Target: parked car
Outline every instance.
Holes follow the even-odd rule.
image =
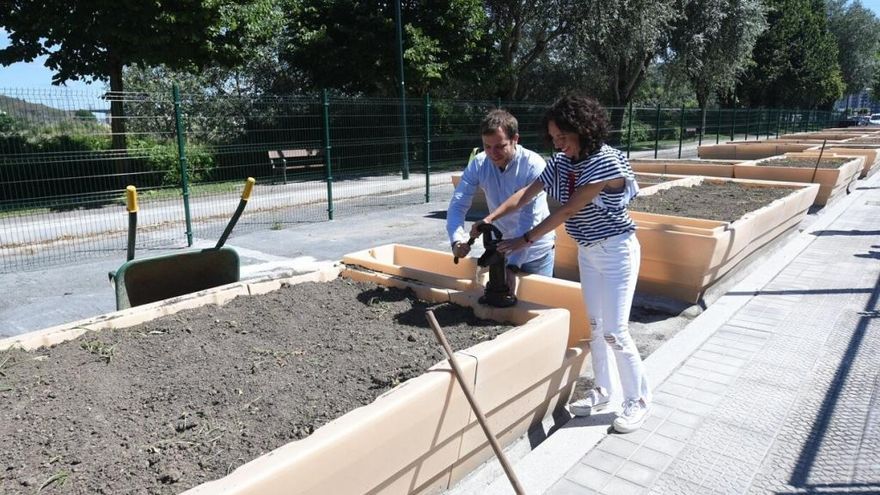
[[[841,127],[858,126],[866,126],[871,124],[871,117],[866,115],[862,116],[852,116],[846,119],[846,125]]]
[[[869,124],[874,125],[880,125],[880,113],[875,113],[870,116],[869,120]]]

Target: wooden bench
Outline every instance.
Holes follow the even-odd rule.
[[[322,159],[323,154],[322,149],[308,148],[296,149],[272,150],[268,151],[268,156],[274,177],[275,172],[281,170],[284,183],[286,183],[288,170],[306,170],[310,168],[317,168],[325,166]]]

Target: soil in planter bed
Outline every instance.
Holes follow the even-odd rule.
[[[787,196],[793,192],[791,188],[749,187],[733,182],[716,183],[704,182],[693,186],[676,186],[648,195],[637,196],[630,205],[631,210],[649,213],[732,222],[740,218],[745,214],[765,206],[773,201]]]
[[[758,166],[790,167],[801,168],[812,168],[816,167],[817,159],[802,158],[802,159],[787,158],[785,159],[776,159],[759,162]],[[822,159],[818,168],[829,169],[836,169],[853,159],[848,159],[832,158],[830,159]]]
[[[424,310],[432,308],[453,347],[458,350],[495,337],[511,326],[476,318],[471,309],[447,303],[431,304],[415,299],[413,292],[338,279],[331,282],[295,284],[265,295],[237,298],[222,306],[212,305],[185,311],[126,329],[90,332],[72,341],[30,352],[10,350],[0,354],[0,493],[173,494],[225,475],[240,465],[289,442],[304,438],[325,423],[375,399],[379,395],[445,358],[427,323]]]

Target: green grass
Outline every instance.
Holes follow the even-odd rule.
[[[92,340],[90,341],[81,342],[80,347],[86,351],[96,356],[102,360],[108,365],[114,357],[115,346],[104,343],[97,340]]]
[[[38,490],[38,492],[42,492],[45,489],[54,484],[60,487],[64,485],[70,477],[70,473],[62,470],[57,472],[51,476],[45,481],[41,485]]]
[[[49,202],[40,206],[22,206],[18,207],[14,205],[0,212],[0,219],[18,216],[28,216],[51,213],[58,210],[64,210],[77,209],[77,203],[72,204],[70,199],[63,199],[53,204]],[[223,193],[240,192],[244,185],[243,179],[234,181],[216,182],[201,184],[190,184],[190,197]],[[168,187],[166,188],[146,189],[137,191],[139,200],[160,200],[178,198],[182,196],[182,190],[178,187]],[[120,192],[111,196],[102,203],[104,207],[124,207],[126,203],[125,192]],[[84,201],[78,204],[80,208],[87,204],[92,205],[94,201]]]

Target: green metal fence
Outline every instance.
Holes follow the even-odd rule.
[[[522,145],[549,154],[539,125],[547,103],[413,99],[406,100],[406,135],[399,99],[339,98],[324,94],[307,97],[208,96],[176,93],[118,93],[78,92],[61,88],[53,90],[0,89],[0,272],[40,267],[90,256],[124,256],[127,224],[123,199],[126,185],[136,185],[140,194],[137,252],[195,245],[216,240],[234,210],[246,177],[256,177],[258,186],[235,232],[283,228],[303,222],[317,222],[379,208],[430,201],[432,194],[450,189],[449,173],[461,171],[472,148],[480,146],[479,120],[488,110],[502,105],[519,118]],[[633,107],[608,109],[615,126],[610,141],[624,151],[679,157],[698,143],[764,138],[833,126],[840,117],[839,113],[772,109],[709,109],[704,119],[698,108]],[[124,131],[110,124],[110,101],[122,103]],[[273,167],[269,152],[301,151],[278,167]]]

